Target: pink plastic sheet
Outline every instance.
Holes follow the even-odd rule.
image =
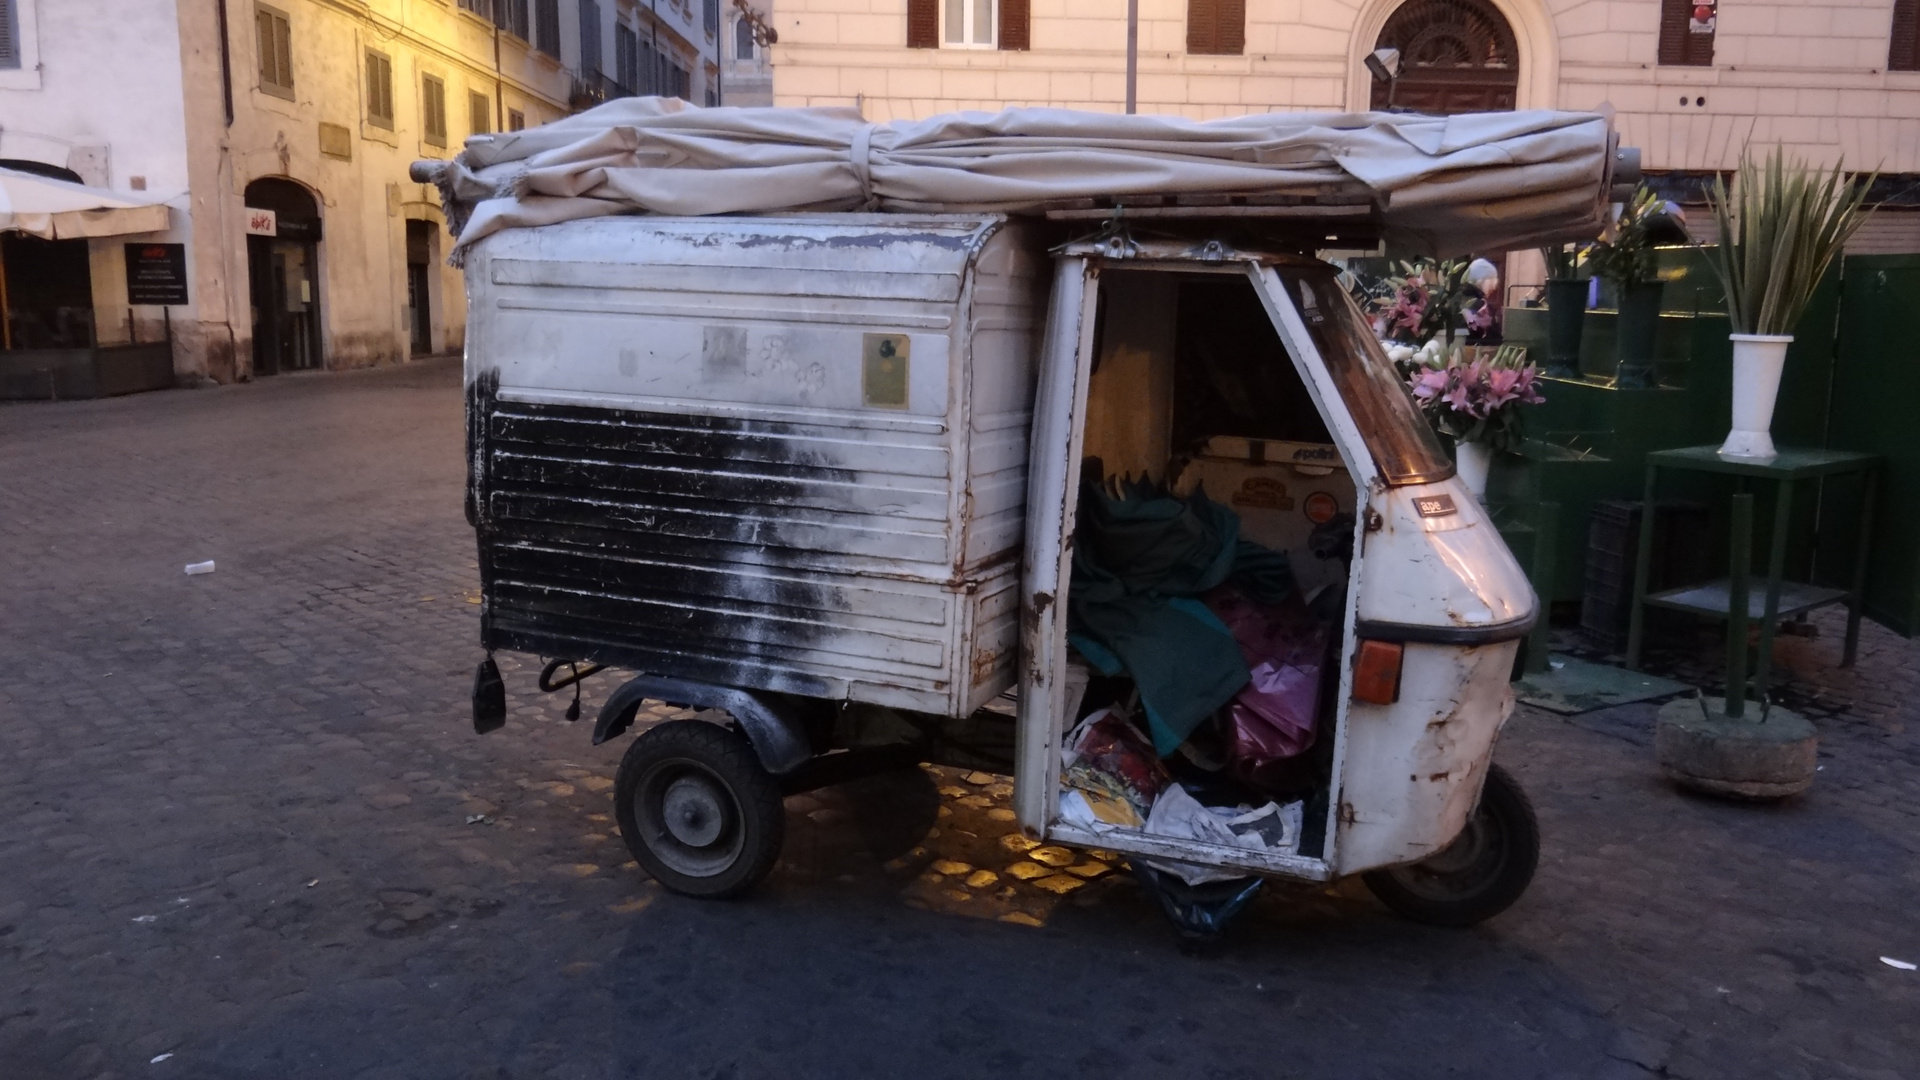
[[[1285,763],[1309,750],[1315,742],[1323,668],[1327,651],[1327,629],[1295,599],[1276,605],[1257,604],[1234,589],[1219,589],[1205,597],[1207,604],[1232,632],[1251,670],[1251,682],[1228,704],[1228,771],[1238,779],[1261,789],[1282,785]]]

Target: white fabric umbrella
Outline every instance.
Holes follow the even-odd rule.
[[[473,137],[453,163],[421,162],[416,171],[439,182],[458,236],[455,253],[499,229],[626,212],[690,215],[797,210],[979,211],[1028,212],[1076,199],[1163,195],[1339,197],[1371,204],[1374,219],[1397,240],[1440,253],[1596,235],[1608,194],[1612,145],[1611,119],[1601,114],[1535,111],[1461,115],[1272,113],[1201,122],[1166,116],[1106,114],[1043,108],[963,113],[877,125],[844,108],[695,108],[673,99],[627,97],[530,131]]]
[[[168,205],[131,198],[102,189],[0,167],[0,231],[16,230],[47,239],[114,236],[166,231],[171,225]]]

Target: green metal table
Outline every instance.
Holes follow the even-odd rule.
[[[1735,476],[1728,575],[1725,579],[1647,593],[1656,514],[1643,511],[1630,613],[1627,667],[1640,668],[1645,607],[1652,606],[1727,619],[1727,717],[1742,717],[1747,691],[1747,641],[1749,620],[1760,620],[1761,627],[1754,679],[1758,693],[1766,693],[1775,631],[1779,620],[1835,603],[1845,603],[1849,611],[1841,666],[1852,666],[1856,653],[1880,459],[1879,455],[1821,449],[1781,449],[1775,458],[1762,460],[1721,457],[1716,446],[1695,446],[1647,453],[1644,507],[1654,507],[1660,469],[1725,474]],[[1850,588],[1840,589],[1783,579],[1794,486],[1797,481],[1860,473],[1864,476],[1857,551]],[[1748,489],[1753,481],[1773,481],[1777,495],[1763,597],[1751,595],[1750,580],[1754,496]]]

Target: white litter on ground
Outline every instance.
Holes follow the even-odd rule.
[[[1910,962],[1889,957],[1884,956],[1879,958],[1882,963],[1899,970],[1908,971],[1912,971],[1920,969],[1920,965]]]
[[[185,565],[185,573],[190,576],[209,574],[215,572],[215,564],[213,560],[203,561]]]
[[[169,1059],[175,1055],[171,1052],[166,1052],[158,1055],[150,1059],[150,1064],[157,1064]]]

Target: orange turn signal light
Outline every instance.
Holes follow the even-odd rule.
[[[1362,639],[1358,644],[1353,683],[1353,698],[1363,702],[1385,705],[1398,701],[1404,646],[1400,643]]]

